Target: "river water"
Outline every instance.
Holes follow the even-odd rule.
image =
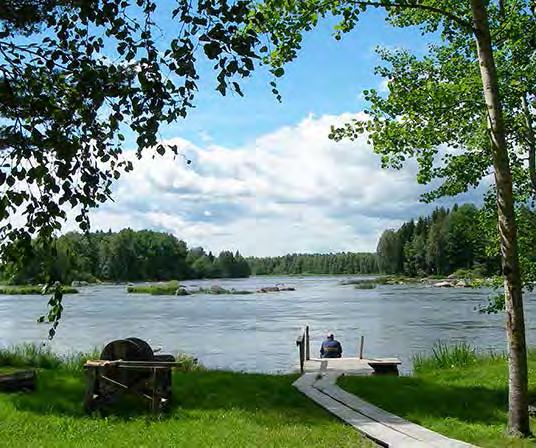
[[[465,341],[483,350],[491,349],[505,351],[505,335],[502,315],[479,314],[475,308],[486,303],[489,290],[438,288],[416,285],[380,286],[371,290],[360,290],[338,284],[346,277],[315,277],[254,277],[245,279],[189,281],[184,284],[203,286],[218,284],[226,288],[251,289],[283,283],[295,287],[297,291],[246,295],[222,295],[158,296],[127,294],[125,285],[102,285],[79,288],[81,293],[64,297],[65,312],[56,337],[51,344],[53,350],[64,353],[89,350],[113,339],[137,336],[173,354],[180,351],[195,355],[206,367],[259,372],[285,372],[293,369],[297,361],[295,339],[303,325],[309,324],[311,331],[312,354],[316,355],[323,336],[328,331],[333,332],[343,345],[343,356],[357,356],[359,336],[365,335],[364,356],[369,357],[400,357],[405,371],[411,370],[411,359],[414,354],[429,351],[438,340],[448,343]],[[0,296],[0,344],[7,345],[25,342],[41,343],[46,340],[48,326],[36,324],[36,318],[46,310],[46,298],[39,296]],[[536,293],[525,297],[528,342],[536,345]]]

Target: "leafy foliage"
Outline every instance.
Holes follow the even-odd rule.
[[[357,119],[331,131],[331,137],[337,140],[345,138],[355,139],[364,133],[385,166],[400,168],[408,159],[416,159],[419,167],[418,181],[426,185],[439,178],[443,182],[423,196],[428,202],[445,195],[455,195],[478,185],[491,171],[492,159],[487,123],[487,110],[482,97],[482,83],[476,58],[470,2],[442,1],[440,6],[436,1],[403,2],[392,0],[364,1],[337,1],[309,0],[280,2],[276,0],[264,0],[258,8],[263,19],[257,22],[257,28],[269,36],[273,47],[268,59],[273,67],[280,67],[296,58],[300,50],[304,33],[316,27],[321,19],[330,16],[335,17],[334,38],[339,39],[357,25],[362,14],[372,8],[383,8],[387,13],[387,21],[398,27],[419,26],[423,33],[436,32],[441,36],[440,44],[431,45],[427,55],[419,57],[404,49],[377,48],[382,63],[375,72],[387,81],[388,95],[371,88],[363,92],[370,105],[367,111],[368,119]],[[494,45],[494,55],[497,66],[512,166],[517,168],[516,184],[525,195],[536,194],[536,141],[534,132],[536,116],[536,57],[536,24],[531,0],[506,0],[498,2],[490,2],[487,8]]]
[[[246,277],[250,275],[249,265],[239,252],[235,253],[224,251],[216,258],[211,252],[207,255],[202,248],[188,249],[185,243],[170,234],[146,230],[138,231],[124,229],[119,232],[97,232],[85,234],[71,232],[61,236],[54,241],[56,255],[51,266],[53,273],[42,270],[47,266],[46,262],[50,257],[49,253],[40,249],[39,240],[34,241],[35,255],[31,263],[20,264],[16,252],[11,254],[12,258],[6,260],[1,269],[3,278],[10,283],[42,283],[52,275],[66,284],[75,280],[93,282],[98,280],[115,281],[146,281],[150,280],[163,281],[177,279],[229,277]],[[203,267],[196,261],[201,258],[208,259],[208,264]],[[58,300],[50,306],[59,306]]]
[[[485,232],[489,224],[484,209],[480,210],[470,204],[465,204],[459,207],[455,205],[452,209],[438,208],[428,217],[421,217],[416,222],[412,220],[405,223],[396,231],[389,229],[383,232],[379,240],[377,249],[379,266],[383,273],[402,273],[409,276],[422,275],[448,275],[463,268],[479,271],[479,275],[495,275],[499,273],[499,266],[498,241],[496,237],[491,240],[487,239],[489,233]],[[494,245],[494,251],[486,250],[490,245]]]
[[[255,50],[259,41],[254,30],[245,26],[249,19],[249,1],[178,0],[167,14],[173,27],[171,39],[164,35],[156,20],[167,2],[158,3],[152,0],[107,0],[75,2],[60,0],[8,0],[3,2],[0,14],[0,255],[16,251],[21,265],[34,260],[32,237],[37,236],[48,257],[44,263],[56,264],[53,234],[59,230],[70,209],[75,209],[75,219],[82,231],[89,232],[88,210],[111,198],[111,182],[132,169],[132,163],[121,155],[125,142],[133,141],[138,158],[149,149],[160,155],[168,151],[180,155],[179,147],[164,145],[159,138],[160,125],[184,118],[193,106],[200,76],[199,65],[202,58],[210,62],[216,75],[216,90],[224,95],[230,90],[242,95],[239,80],[252,72],[258,58]],[[61,315],[61,290],[56,288],[51,300],[50,317],[56,326]],[[50,286],[60,278],[50,275],[44,281]],[[55,270],[50,266],[42,271],[53,274]]]
[[[3,7],[0,16],[0,146],[1,155],[0,184],[0,236],[3,245],[13,241],[29,243],[31,236],[49,237],[59,229],[68,209],[77,208],[76,219],[82,231],[89,230],[88,210],[109,199],[111,182],[124,172],[132,169],[131,163],[120,156],[126,139],[134,141],[138,157],[150,147],[159,155],[171,149],[177,155],[180,148],[164,146],[159,140],[158,132],[162,124],[184,118],[192,107],[200,76],[197,66],[203,54],[213,64],[217,80],[217,90],[223,94],[230,90],[242,94],[237,79],[249,75],[254,68],[256,56],[254,50],[258,40],[254,32],[243,29],[249,12],[246,1],[226,2],[177,0],[170,19],[175,26],[173,38],[167,40],[154,20],[160,11],[157,3],[151,0],[106,0],[83,2],[9,0]],[[10,217],[17,213],[24,218],[19,226]]]
[[[265,257],[261,258],[253,257],[247,258],[253,274],[260,275],[304,274],[365,274],[378,273],[378,269],[377,260],[375,254],[367,253],[348,253],[326,254],[289,254],[284,256],[274,257]]]

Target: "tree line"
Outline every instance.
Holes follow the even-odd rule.
[[[124,229],[118,232],[104,232],[100,231],[88,233],[69,232],[55,239],[53,247],[56,256],[51,257],[49,244],[42,244],[38,238],[32,242],[32,258],[24,257],[26,261],[22,263],[15,245],[5,256],[0,271],[2,280],[13,284],[44,283],[52,279],[67,284],[75,280],[93,282],[97,280],[112,281],[158,281],[175,279],[226,278],[248,277],[250,273],[249,265],[239,252],[223,251],[217,256],[200,247],[188,248],[186,243],[170,234],[148,230],[135,231],[130,229]]]
[[[362,253],[342,252],[344,253],[324,254],[288,254],[283,256],[271,257],[251,257],[247,259],[253,274],[258,275],[310,274],[371,274],[379,272],[376,254],[370,253]]]
[[[437,275],[448,275],[459,269],[469,269],[480,275],[499,275],[501,271],[499,246],[496,229],[496,217],[489,207],[478,208],[472,204],[454,205],[452,209],[440,207],[435,209],[431,215],[406,222],[396,230],[390,229],[384,231],[379,239],[377,247],[378,264],[381,272],[391,274],[402,274],[410,276]],[[532,269],[532,260],[536,250],[536,213],[525,206],[518,210],[518,221],[524,230],[520,248],[522,263],[526,270]]]
[[[347,252],[328,254],[291,254],[273,257],[247,257],[252,275],[319,274],[401,274],[413,277],[431,275],[448,275],[459,269],[473,270],[476,275],[492,276],[500,274],[500,252],[496,229],[496,216],[493,208],[488,205],[478,208],[472,204],[455,205],[450,209],[438,206],[430,215],[409,220],[396,229],[386,229],[379,238],[376,253],[356,252]],[[534,261],[536,254],[536,213],[527,207],[520,207],[517,213],[520,227],[523,231],[520,246],[520,254],[525,276],[529,284],[536,276],[529,271],[536,270]]]
[[[5,254],[0,270],[1,280],[13,284],[44,283],[52,279],[68,284],[75,280],[88,281],[156,281],[210,278],[242,278],[250,275],[325,274],[403,274],[408,276],[447,275],[459,269],[470,269],[482,275],[500,275],[500,256],[493,209],[489,207],[478,208],[471,203],[450,208],[438,207],[429,215],[407,221],[397,229],[386,229],[379,238],[376,253],[350,252],[323,254],[290,254],[274,257],[243,257],[239,252],[223,251],[217,256],[201,247],[188,248],[186,243],[170,234],[148,230],[135,231],[127,228],[118,232],[102,231],[87,233],[69,232],[55,239],[53,247],[55,254],[51,257],[49,244],[44,244],[38,239],[32,240],[32,256],[21,257],[16,244]],[[536,270],[534,260],[536,253],[536,213],[525,207],[518,210],[518,220],[523,231],[520,245],[522,265],[529,281],[536,277],[530,270]]]

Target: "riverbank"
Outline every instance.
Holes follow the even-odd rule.
[[[115,446],[146,446],[223,447],[227,448],[253,446],[282,447],[354,447],[373,448],[372,444],[310,401],[291,386],[297,375],[261,375],[197,369],[173,373],[173,401],[170,411],[161,418],[152,418],[136,400],[115,408],[113,414],[105,418],[99,415],[85,416],[81,404],[85,386],[80,364],[82,357],[75,362],[59,363],[54,357],[46,367],[39,368],[37,391],[30,393],[0,394],[0,419],[2,431],[2,445],[21,447],[48,446],[104,447]],[[0,352],[0,369],[7,356],[2,357]]]
[[[414,376],[408,377],[343,377],[339,379],[339,386],[363,399],[399,416],[452,438],[462,440],[483,447],[536,447],[536,439],[511,439],[505,435],[507,416],[508,393],[507,384],[507,361],[503,355],[479,355],[465,345],[452,348],[438,347],[432,356],[415,358]],[[536,350],[529,353],[529,389],[533,402],[536,392]],[[536,420],[531,418],[532,428],[536,426]]]
[[[492,287],[497,285],[497,281],[493,278],[473,277],[462,277],[453,275],[446,277],[441,276],[423,277],[411,277],[399,275],[384,275],[372,278],[359,279],[347,279],[340,282],[341,285],[352,285],[357,289],[372,289],[380,285],[412,285],[419,284],[433,287],[450,288],[469,288]]]
[[[43,285],[0,285],[0,295],[39,295],[43,294]],[[62,290],[64,294],[75,294],[79,292],[76,288],[69,286],[62,286]]]

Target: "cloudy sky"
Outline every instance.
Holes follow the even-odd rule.
[[[344,123],[354,116],[364,116],[365,105],[361,93],[366,88],[383,88],[382,80],[374,75],[374,67],[378,62],[374,49],[377,45],[405,47],[419,53],[424,53],[431,38],[423,38],[416,29],[393,29],[384,23],[381,13],[373,12],[363,18],[356,32],[339,42],[331,37],[331,22],[306,36],[304,47],[297,61],[289,65],[279,85],[284,101],[279,104],[270,92],[268,75],[262,71],[243,83],[245,98],[234,96],[223,98],[216,92],[208,69],[201,86],[195,109],[186,120],[162,129],[162,138],[168,143],[176,143],[184,156],[174,159],[170,156],[152,158],[150,154],[135,163],[135,170],[122,178],[114,185],[114,202],[105,205],[92,214],[92,228],[119,230],[127,226],[136,229],[149,228],[173,233],[192,246],[201,245],[209,250],[238,249],[245,255],[275,255],[298,252],[374,251],[380,233],[386,228],[398,226],[405,220],[430,211],[433,207],[419,202],[419,195],[426,189],[415,182],[415,167],[411,164],[399,171],[381,169],[379,160],[365,140],[336,143],[327,138],[330,126]],[[190,165],[185,164],[185,157],[193,161]],[[470,195],[457,201],[471,200]]]

